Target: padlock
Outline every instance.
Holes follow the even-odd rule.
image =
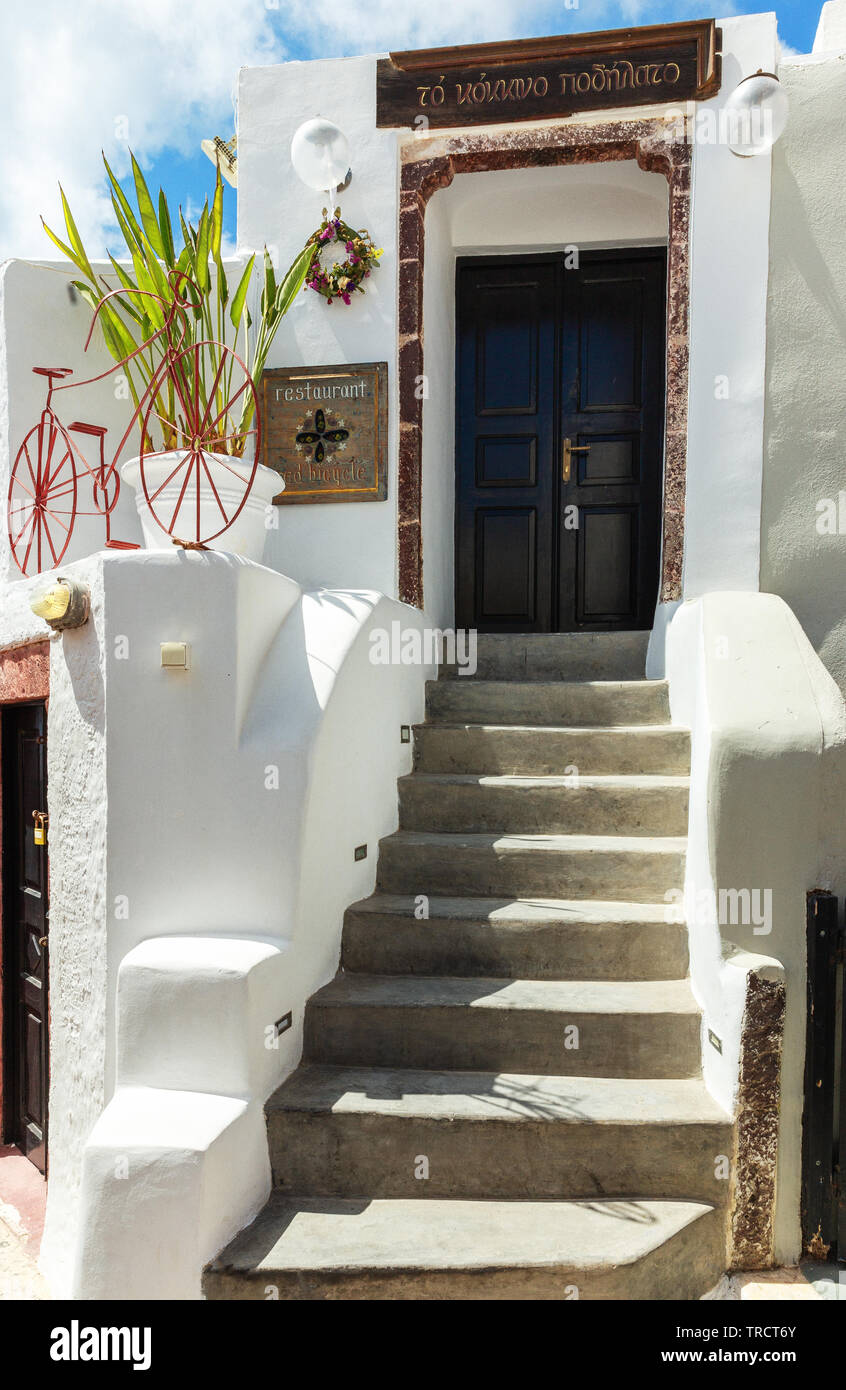
[[[46,843],[46,834],[47,814],[39,811],[33,811],[33,818],[35,823],[34,830],[34,845],[43,847]]]

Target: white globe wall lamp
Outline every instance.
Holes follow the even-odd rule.
[[[294,134],[291,145],[291,159],[295,171],[305,185],[313,190],[328,194],[330,203],[334,201],[335,194],[348,186],[352,176],[349,164],[349,147],[347,139],[342,130],[333,122],[319,116],[302,123]]]
[[[772,73],[760,70],[741,81],[729,97],[723,109],[727,125],[727,139],[731,152],[739,157],[747,158],[764,154],[771,150],[786,128],[789,112],[788,98],[777,76]]]

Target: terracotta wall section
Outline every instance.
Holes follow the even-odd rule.
[[[682,140],[674,139],[664,121],[620,121],[593,126],[564,126],[414,140],[403,147],[399,225],[399,377],[400,430],[398,480],[399,595],[401,600],[423,608],[423,559],[421,512],[423,403],[414,387],[424,368],[423,290],[425,265],[425,211],[430,197],[460,173],[635,159],[642,169],[663,174],[669,183],[669,237],[667,319],[667,402],[661,598],[666,601],[681,597],[687,424],[690,195],[690,147]]]
[[[730,1270],[757,1270],[773,1266],[774,1221],[779,1119],[781,1064],[786,996],[784,981],[763,978],[754,971],[748,977],[741,1033],[739,1086],[737,1101],[737,1147],[731,1208],[731,1240],[728,1265]]]
[[[24,646],[0,653],[0,707],[9,704],[49,699],[49,643],[45,641]],[[2,810],[2,722],[0,722],[0,1121],[3,1117],[3,1046],[4,1032],[3,1003],[5,995],[5,982],[3,970],[3,911],[2,844],[3,823]]]

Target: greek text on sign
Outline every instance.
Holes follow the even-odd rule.
[[[387,363],[368,363],[330,367],[266,369],[262,377],[263,413],[263,463],[280,474],[286,487],[273,501],[282,504],[372,501],[384,500],[387,495]]]
[[[377,65],[377,125],[382,126],[455,126],[532,120],[569,115],[585,110],[704,99],[720,89],[720,61],[716,51],[718,32],[712,19],[623,30],[494,44],[393,53]]]

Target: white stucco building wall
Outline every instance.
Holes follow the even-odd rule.
[[[846,688],[846,516],[843,385],[846,375],[846,245],[843,234],[843,189],[846,184],[846,149],[843,138],[843,114],[846,107],[846,5],[827,5],[813,54],[783,62],[778,73],[790,101],[790,119],[784,135],[774,150],[767,331],[767,401],[762,512],[762,588],[781,595],[792,608],[841,688]]]
[[[289,160],[291,139],[300,123],[317,112],[343,126],[353,151],[354,180],[341,199],[343,216],[352,226],[368,228],[384,254],[380,267],[368,279],[366,296],[356,296],[354,306],[328,305],[312,292],[302,293],[281,326],[268,359],[268,367],[293,363],[312,366],[350,362],[389,362],[389,482],[386,502],[285,507],[265,557],[267,563],[295,576],[308,587],[318,584],[360,585],[396,595],[396,467],[398,416],[394,386],[397,335],[396,254],[398,199],[394,132],[375,129],[375,58],[352,58],[243,69],[239,81],[238,166],[239,170],[238,243],[241,252],[269,247],[283,269],[289,265],[320,221],[325,198],[304,188]]]

